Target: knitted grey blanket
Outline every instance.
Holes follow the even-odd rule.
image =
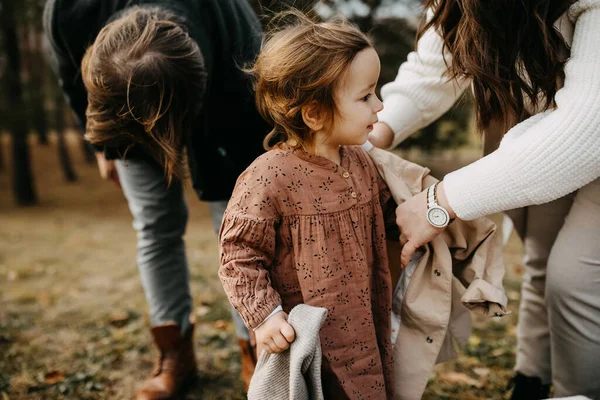
[[[288,350],[275,354],[269,354],[263,350],[258,360],[248,391],[248,400],[324,400],[321,379],[321,370],[322,356],[319,332],[327,316],[327,309],[301,304],[293,308],[288,317],[288,321],[295,331],[295,339]]]

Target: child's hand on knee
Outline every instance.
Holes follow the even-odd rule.
[[[258,354],[260,355],[263,349],[264,350],[271,354],[281,352],[287,350],[295,338],[295,332],[292,326],[287,321],[287,313],[280,311],[271,317],[255,330],[255,332]]]

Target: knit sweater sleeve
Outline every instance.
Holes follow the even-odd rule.
[[[451,58],[449,54],[443,52],[443,41],[439,34],[433,29],[429,29],[418,42],[417,49],[409,54],[406,61],[400,67],[395,80],[383,86],[381,90],[382,99],[385,107],[378,115],[379,120],[389,125],[395,133],[391,148],[395,147],[415,132],[436,120],[451,107],[469,84],[469,80],[461,79],[457,81],[446,76],[447,68],[446,62],[451,63]]]
[[[446,176],[444,185],[449,204],[460,218],[468,220],[496,212],[552,201],[582,187],[600,176],[600,44],[600,0],[581,0],[569,8],[569,15],[575,26],[570,58],[565,67],[565,85],[555,96],[556,108],[541,114],[536,115],[516,126],[506,134],[498,150],[476,162]]]

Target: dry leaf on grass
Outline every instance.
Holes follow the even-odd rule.
[[[44,381],[49,384],[53,384],[64,381],[65,377],[65,376],[64,372],[56,370],[52,370],[54,371],[47,372],[44,376]]]
[[[120,313],[122,314],[117,314],[110,316],[110,323],[112,326],[119,327],[124,327],[129,321],[129,314],[127,313]]]
[[[196,308],[196,315],[199,317],[203,317],[207,315],[211,310],[211,308],[207,306],[203,305],[200,306]]]
[[[516,264],[515,266],[514,264],[513,270],[514,274],[518,276],[522,276],[524,272],[524,268],[522,264]]]
[[[497,357],[498,357],[506,353],[506,349],[502,348],[500,348],[493,350],[491,353],[492,356]]]
[[[481,387],[481,382],[478,381],[463,373],[455,372],[447,372],[440,375],[440,378],[448,383],[457,384],[463,384],[476,387],[478,388]]]
[[[7,274],[7,278],[9,282],[13,282],[19,279],[19,274],[18,272],[13,270],[9,270]]]
[[[46,291],[41,291],[43,292],[38,293],[37,298],[38,303],[42,306],[47,307],[52,305],[53,303],[53,299],[50,293]]]
[[[220,330],[225,330],[229,327],[229,323],[227,321],[221,320],[219,320],[214,323],[215,328],[219,329]]]

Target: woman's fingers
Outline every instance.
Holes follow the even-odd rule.
[[[400,236],[400,245],[403,246],[408,242],[408,238],[407,237],[403,232]]]
[[[409,264],[413,254],[420,246],[417,244],[413,242],[409,241],[403,246],[401,254],[401,264],[402,268],[405,268]]]

